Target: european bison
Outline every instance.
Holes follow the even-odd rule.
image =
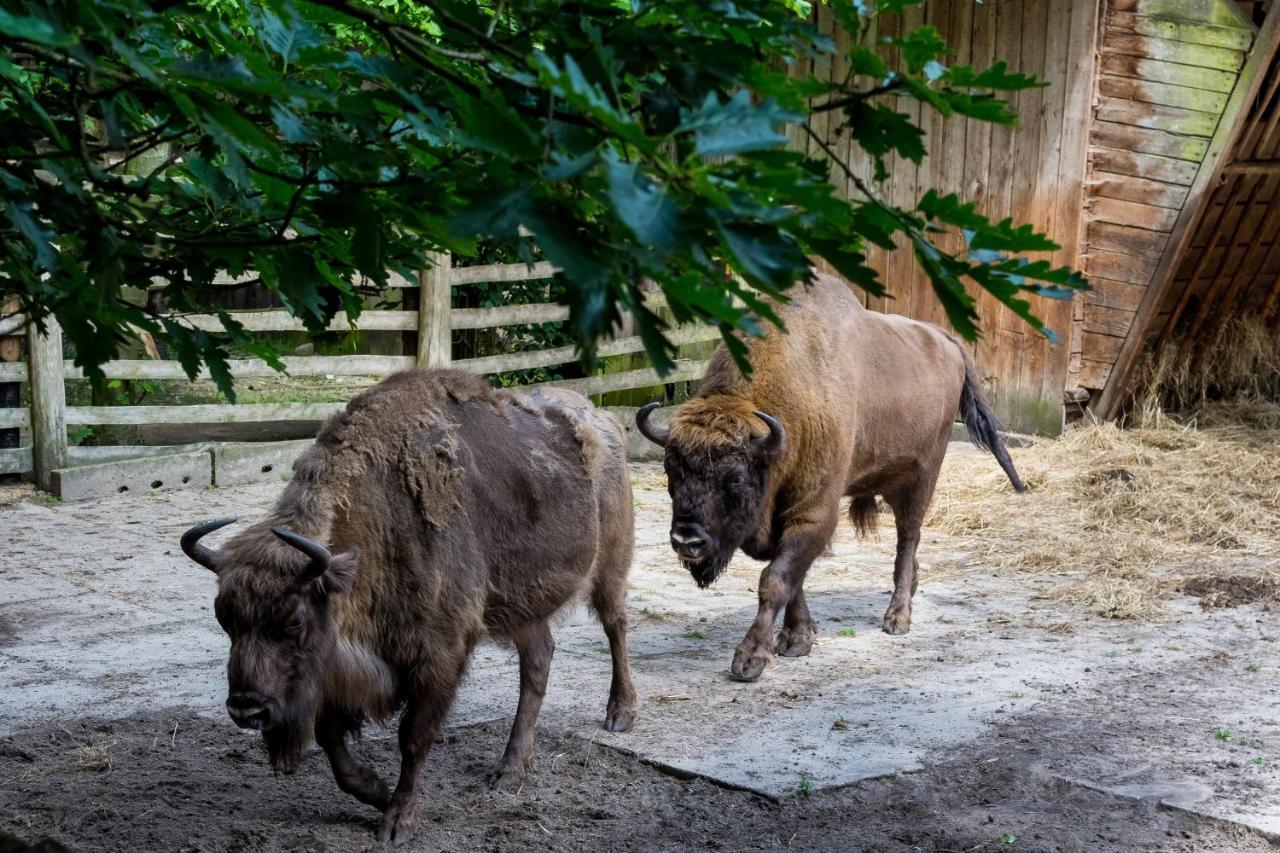
[[[863,533],[875,524],[877,494],[893,509],[898,533],[894,592],[883,622],[884,631],[896,635],[909,631],[912,598],[917,584],[916,546],[958,410],[963,416],[971,441],[992,452],[1019,492],[1024,489],[1008,456],[970,358],[957,340],[933,325],[865,310],[841,279],[817,273],[779,312],[788,332],[770,334],[749,344],[752,375],[744,377],[723,345],[714,353],[698,394],[674,414],[668,431],[648,421],[656,402],[641,408],[636,423],[646,437],[665,448],[665,466],[673,502],[671,545],[701,588],[713,583],[739,547],[752,558],[771,561],[760,576],[758,617],[736,650],[730,673],[740,680],[755,680],[769,663],[773,652],[798,657],[811,651],[816,627],[804,600],[803,583],[811,563],[827,547],[837,522],[841,496],[852,497],[850,520]],[[774,644],[775,618],[785,606],[784,625]]]
[[[294,475],[269,519],[245,530],[216,552],[199,542],[201,537],[235,519],[199,524],[181,537],[184,553],[218,575],[215,617],[230,637],[228,712],[238,726],[261,730],[274,769],[294,771],[313,736],[325,750],[340,788],[384,812],[377,835],[383,841],[405,842],[416,830],[418,769],[445,718],[474,645],[486,634],[511,639],[520,657],[519,702],[509,742],[492,782],[518,782],[530,767],[536,718],[544,695],[554,646],[547,619],[585,590],[610,642],[613,672],[605,726],[611,731],[627,731],[636,717],[637,701],[626,655],[625,583],[633,548],[633,507],[621,425],[576,393],[549,390],[499,391],[472,375],[450,371],[413,371],[395,375],[355,398],[322,428],[315,444],[295,462]],[[367,718],[387,719],[400,707],[401,772],[394,793],[347,749],[346,740]]]

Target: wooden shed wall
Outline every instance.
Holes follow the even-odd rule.
[[[1050,85],[1012,95],[1021,122],[1017,129],[954,118],[945,120],[909,97],[896,100],[896,108],[918,121],[927,134],[928,156],[921,166],[896,158],[889,165],[891,177],[875,191],[895,204],[911,207],[928,188],[957,193],[993,219],[1009,217],[1047,231],[1063,248],[1051,258],[1056,264],[1076,264],[1087,142],[1086,133],[1098,6],[1093,0],[932,0],[898,17],[881,17],[875,37],[893,36],[926,24],[936,27],[955,51],[949,62],[986,67],[1002,59],[1013,69],[1037,75]],[[1034,298],[1036,312],[1062,339],[1054,346],[976,286],[983,339],[975,346],[975,357],[997,411],[1011,428],[1051,434],[1061,430],[1068,368],[1072,310],[1070,302]],[[875,251],[871,259],[889,289],[889,299],[870,298],[869,307],[948,325],[941,307],[909,251]],[[848,139],[835,133],[829,117],[817,114],[810,128],[870,184],[871,169]],[[847,70],[840,61],[816,63],[797,72],[842,79]],[[850,37],[833,25],[828,8],[818,5],[819,22],[842,47]],[[820,157],[821,147],[801,132],[791,143]],[[856,198],[858,189],[842,179],[841,190]],[[943,245],[959,251],[959,237]]]
[[[1171,237],[1187,206],[1197,204],[1190,191],[1214,165],[1210,151],[1255,32],[1234,0],[1102,0],[1097,91],[1090,119],[1090,142],[1083,263],[1094,289],[1078,304],[1070,382],[1094,391],[1105,387]]]

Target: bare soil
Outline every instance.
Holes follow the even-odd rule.
[[[865,781],[840,789],[776,801],[695,778],[679,779],[604,746],[541,732],[539,767],[519,792],[491,792],[482,780],[508,734],[505,722],[452,730],[433,752],[423,777],[421,830],[413,849],[449,851],[650,851],[654,850],[961,851],[1259,851],[1275,849],[1268,840],[1243,828],[1134,799],[1119,798],[1056,778],[1037,769],[1042,754],[1076,733],[1061,731],[1052,718],[1035,717],[1011,723],[982,744],[918,773]],[[322,756],[314,756],[296,776],[272,776],[255,741],[222,722],[167,714],[25,732],[0,740],[0,828],[31,840],[47,835],[82,851],[346,851],[372,848],[376,814],[335,789]],[[361,749],[385,777],[395,770],[394,739],[375,735]]]

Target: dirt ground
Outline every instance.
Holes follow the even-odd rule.
[[[1259,851],[1280,848],[1280,695],[1280,616],[1248,582],[1197,588],[1195,565],[1170,568],[1191,584],[1159,622],[1108,621],[1053,594],[1069,577],[1000,574],[940,531],[927,531],[921,555],[925,571],[911,635],[891,638],[877,630],[889,591],[892,537],[860,542],[844,528],[807,586],[821,637],[811,657],[776,661],[755,685],[731,683],[726,668],[753,609],[757,564],[739,559],[711,592],[696,591],[665,545],[669,509],[658,466],[636,465],[638,549],[631,582],[632,657],[643,705],[635,731],[612,736],[599,729],[609,670],[598,625],[577,609],[556,626],[558,650],[539,727],[538,766],[518,792],[490,792],[483,781],[502,750],[515,702],[515,663],[509,650],[486,645],[477,655],[446,735],[425,764],[421,786],[422,820],[411,850],[1136,851]],[[78,851],[346,851],[372,848],[376,814],[337,790],[321,757],[294,776],[272,776],[255,737],[235,729],[221,709],[226,642],[211,617],[212,577],[188,564],[175,547],[178,533],[194,520],[237,512],[247,521],[266,511],[281,485],[276,483],[59,506],[21,489],[0,497],[0,525],[7,543],[0,557],[0,830],[29,841],[50,837]],[[360,748],[386,778],[398,764],[393,733],[374,727]]]

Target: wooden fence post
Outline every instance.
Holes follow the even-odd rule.
[[[52,472],[56,469],[66,467],[67,455],[66,411],[63,367],[62,334],[58,322],[50,315],[45,318],[46,333],[41,335],[34,323],[28,325],[28,364],[31,400],[31,418],[33,467],[38,488],[45,491],[52,490]]]
[[[419,368],[449,367],[451,360],[451,288],[452,254],[432,252],[427,255],[429,266],[418,273],[420,289],[419,295],[417,364]]]

